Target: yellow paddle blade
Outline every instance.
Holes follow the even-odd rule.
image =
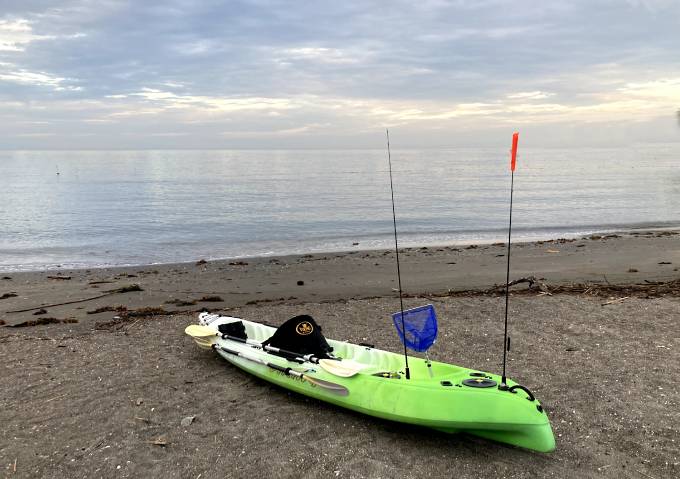
[[[347,367],[356,369],[360,371],[368,367],[370,365],[358,362],[357,362],[352,359],[342,359],[339,363],[345,367]]]
[[[304,380],[310,383],[327,390],[332,393],[337,395],[344,396],[349,395],[349,390],[345,387],[339,384],[334,383],[317,378],[312,377],[307,374],[294,370],[290,372],[292,375],[301,377]]]
[[[344,360],[340,361],[329,359],[322,359],[318,362],[322,369],[334,375],[341,377],[350,377],[355,375],[367,366],[366,365],[349,360]]]
[[[211,340],[203,340],[198,338],[194,338],[195,343],[200,347],[204,349],[212,349],[215,342]]]
[[[203,338],[216,337],[216,332],[209,327],[193,324],[185,327],[185,333],[193,338]]]
[[[204,349],[211,349],[217,340],[217,336],[214,330],[204,326],[192,324],[185,328],[185,333],[193,338],[196,344],[200,347]]]

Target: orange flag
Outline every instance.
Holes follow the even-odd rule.
[[[512,143],[511,154],[511,171],[515,172],[516,163],[516,159],[518,143],[518,138],[519,134],[520,133],[517,132],[513,133]]]

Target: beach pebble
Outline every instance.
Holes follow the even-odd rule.
[[[143,398],[137,398],[135,402],[136,405],[138,406],[142,405],[144,401],[143,402]]]
[[[195,416],[186,416],[188,417],[184,417],[181,421],[181,426],[183,427],[187,427],[192,424],[195,419]]]
[[[300,286],[304,285],[304,281],[300,280],[298,280],[297,283],[298,286]]]

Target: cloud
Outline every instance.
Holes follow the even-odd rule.
[[[317,130],[328,128],[333,125],[323,124],[317,124],[316,123],[292,128],[258,130],[248,130],[226,131],[222,133],[222,136],[229,138],[235,138],[239,139],[246,138],[265,138],[294,136],[311,133]]]
[[[0,63],[3,70],[0,70],[0,81],[40,87],[48,87],[55,91],[81,91],[82,87],[71,84],[77,81],[72,79],[54,76],[44,72],[34,72],[19,68],[10,63]]]
[[[31,23],[25,19],[21,19],[11,20],[5,19],[0,21],[0,51],[6,51],[19,52],[24,51],[27,44],[35,41],[53,39],[53,36],[45,35],[34,35]]]
[[[541,91],[533,91],[531,92],[520,92],[507,95],[507,98],[513,100],[534,100],[545,99],[555,95],[555,94]]]
[[[649,101],[657,102],[657,104],[667,105],[674,102],[680,105],[680,77],[676,78],[662,78],[657,80],[639,83],[629,83],[624,87],[618,90],[621,94],[636,98],[640,98]]]
[[[368,56],[366,52],[358,53],[350,53],[338,48],[312,47],[294,48],[282,49],[277,51],[277,61],[283,63],[300,60],[330,64],[338,64],[342,65],[359,63],[362,59]]]
[[[535,32],[541,31],[546,27],[538,26],[522,25],[524,26],[511,26],[484,28],[467,28],[463,27],[459,28],[455,28],[448,32],[432,33],[427,33],[419,36],[417,39],[424,42],[449,42],[469,38],[477,38],[498,40],[499,39],[505,39]]]
[[[209,39],[201,39],[199,40],[178,44],[173,47],[179,54],[190,56],[195,56],[209,54],[214,54],[214,52],[220,48],[219,43]]]
[[[628,132],[623,123],[636,122],[633,140],[658,139],[662,130],[669,141],[678,139],[675,112],[679,108],[677,46],[680,42],[680,2],[659,0],[540,2],[529,7],[507,0],[430,0],[419,2],[396,0],[387,7],[379,2],[336,2],[320,0],[297,8],[282,0],[240,0],[236,2],[177,0],[134,2],[127,0],[63,0],[58,7],[46,0],[5,0],[0,27],[0,121],[9,126],[4,145],[12,147],[79,147],[151,147],[159,145],[223,147],[234,145],[263,147],[298,144],[362,146],[371,142],[366,138],[384,126],[395,126],[418,147],[460,141],[486,142],[498,128],[535,128],[545,132],[539,140],[559,139],[568,125],[591,125],[582,138],[603,138],[596,130]],[[43,142],[35,135],[38,129],[53,133]],[[673,130],[657,128],[669,115]],[[85,140],[71,141],[77,131]],[[626,135],[615,134],[613,142]]]
[[[23,52],[30,43],[38,41],[54,40],[60,38],[81,38],[85,36],[84,32],[59,36],[53,35],[44,35],[33,33],[33,22],[26,19],[0,19],[0,52]]]
[[[127,96],[138,97],[165,108],[192,108],[206,110],[225,112],[236,112],[246,110],[265,110],[270,111],[294,108],[296,107],[295,102],[287,98],[266,98],[260,97],[238,98],[185,95],[149,88],[144,88],[139,92],[133,93]]]

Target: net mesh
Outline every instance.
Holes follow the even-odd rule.
[[[392,318],[400,339],[408,348],[418,352],[423,352],[430,348],[435,341],[437,336],[437,322],[434,308],[431,304],[403,311],[405,333],[402,327],[402,312],[393,313]]]

